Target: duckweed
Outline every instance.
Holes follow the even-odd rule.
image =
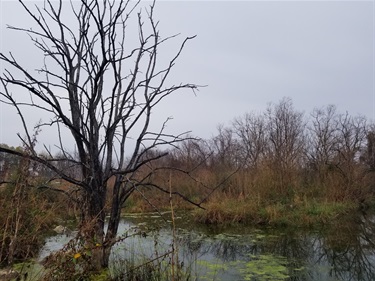
[[[287,261],[285,257],[268,254],[266,255],[252,256],[252,260],[244,264],[244,268],[240,269],[240,272],[244,275],[244,280],[271,281],[281,281],[286,279],[289,277],[287,265]]]

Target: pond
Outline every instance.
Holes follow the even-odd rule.
[[[189,270],[200,280],[252,280],[256,281],[271,280],[299,280],[303,281],[324,280],[329,281],[340,280],[375,280],[375,217],[363,214],[356,214],[350,218],[342,219],[332,222],[329,227],[311,230],[307,230],[284,228],[257,228],[244,226],[218,227],[212,227],[194,224],[188,215],[177,216],[175,220],[176,224],[176,231],[174,237],[169,222],[165,221],[170,218],[170,214],[163,213],[167,219],[163,220],[156,214],[126,216],[122,220],[119,230],[119,235],[125,233],[129,234],[140,230],[144,231],[145,235],[138,235],[126,239],[115,246],[111,256],[112,263],[122,258],[144,257],[146,259],[151,259],[172,249],[172,245],[174,240],[179,253],[178,263]],[[57,235],[48,239],[40,254],[40,258],[44,257],[50,252],[62,247],[71,237],[64,235]]]

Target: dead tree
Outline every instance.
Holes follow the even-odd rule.
[[[0,59],[4,66],[4,72],[0,77],[1,84],[0,92],[2,102],[14,107],[21,118],[23,130],[19,136],[26,147],[31,151],[27,154],[2,147],[0,152],[10,153],[40,163],[55,173],[54,180],[64,180],[79,188],[81,195],[82,218],[80,232],[85,237],[87,246],[92,246],[95,268],[107,267],[110,251],[116,239],[122,205],[140,185],[148,184],[149,176],[141,176],[136,173],[141,167],[156,159],[163,157],[165,153],[147,153],[159,147],[172,146],[186,138],[186,134],[174,135],[165,133],[165,123],[160,124],[160,130],[153,131],[149,128],[153,112],[160,102],[177,91],[185,89],[195,91],[198,85],[186,83],[168,85],[170,75],[186,43],[194,37],[188,37],[181,41],[179,46],[164,65],[159,62],[158,49],[171,39],[175,39],[176,35],[162,38],[158,30],[158,23],[154,18],[155,2],[145,8],[140,7],[140,2],[103,0],[57,1],[44,0],[44,5],[32,7],[20,0],[20,5],[36,25],[28,28],[10,26],[11,30],[23,32],[29,35],[36,48],[44,57],[43,65],[34,72],[29,70],[11,53],[0,53]],[[59,157],[54,157],[52,152],[46,148],[49,157],[39,157],[32,144],[31,131],[25,121],[25,107],[42,116],[49,116],[36,126],[39,131],[46,126],[56,129],[56,145]],[[59,168],[58,162],[68,163],[80,172],[73,174]],[[110,178],[113,183],[109,211],[104,210]],[[75,153],[67,146],[67,135],[74,141]],[[129,26],[134,25],[133,19],[138,29],[129,31]],[[105,217],[109,216],[107,230],[105,231]],[[131,38],[131,31],[137,36]]]

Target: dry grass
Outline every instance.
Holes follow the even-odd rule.
[[[313,226],[313,225],[330,223],[336,218],[364,206],[371,205],[375,198],[372,186],[372,175],[358,176],[353,182],[349,182],[345,176],[335,171],[328,171],[324,177],[308,177],[299,170],[289,171],[283,178],[282,182],[280,172],[267,164],[256,169],[241,170],[235,174],[227,181],[222,184],[202,205],[207,211],[194,209],[194,216],[198,222],[210,224],[241,223],[279,225]],[[205,187],[210,186],[216,186],[225,175],[216,173],[206,169],[197,173],[198,179],[206,184],[200,185],[188,178],[172,174],[172,179],[175,190],[187,195],[191,199],[198,202],[208,194],[210,190]],[[137,212],[148,211],[153,211],[141,196],[136,194],[129,202],[129,210]],[[164,194],[160,194],[154,190],[145,190],[144,193],[155,205],[168,207],[168,202]],[[177,209],[192,209],[191,205],[176,197],[174,201]],[[159,182],[163,182],[164,178],[158,178]]]
[[[35,257],[39,252],[40,247],[43,245],[45,237],[49,234],[56,225],[73,217],[74,212],[73,208],[69,208],[68,200],[65,196],[47,189],[41,189],[35,188],[42,179],[32,176],[28,173],[21,166],[9,176],[8,183],[0,186],[0,265],[12,264],[15,262],[23,261]]]

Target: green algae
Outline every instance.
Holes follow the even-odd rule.
[[[249,280],[249,281],[253,280],[262,281],[280,281],[285,280],[290,277],[288,273],[289,273],[287,265],[288,265],[287,259],[285,257],[274,255],[268,254],[264,254],[266,255],[251,256],[251,260],[245,263],[243,268],[240,269],[240,272],[243,274],[244,280]]]

